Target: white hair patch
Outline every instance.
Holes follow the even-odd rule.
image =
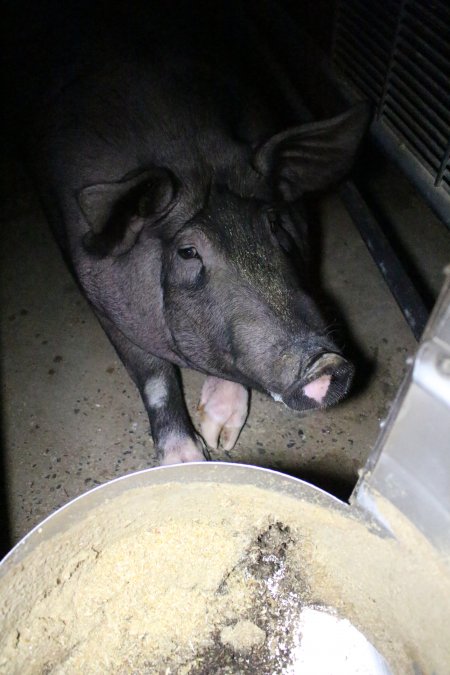
[[[279,394],[271,392],[269,392],[271,397],[277,402],[283,402],[282,396]]]
[[[148,405],[152,408],[161,408],[167,403],[168,397],[168,393],[164,378],[160,376],[150,378],[146,383],[144,390]]]

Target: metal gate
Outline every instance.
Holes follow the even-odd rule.
[[[376,107],[375,135],[389,153],[393,155],[445,222],[450,226],[450,5],[447,0],[340,0],[337,5],[332,52],[332,61],[335,68],[345,82],[373,101]]]

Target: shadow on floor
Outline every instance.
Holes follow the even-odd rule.
[[[10,550],[13,544],[11,535],[7,491],[6,464],[2,428],[1,421],[0,423],[0,559],[4,557]]]
[[[267,468],[275,470],[306,482],[322,490],[344,502],[348,503],[357,481],[357,477],[353,480],[334,473],[323,471],[319,471],[287,465],[282,468],[275,466],[268,466]]]

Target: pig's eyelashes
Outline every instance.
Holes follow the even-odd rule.
[[[201,258],[194,246],[183,246],[176,249],[175,260],[180,258],[186,261],[178,264],[174,264],[171,268],[170,282],[176,287],[185,289],[191,291],[196,291],[202,289],[205,283],[206,279],[205,267]]]
[[[271,231],[274,233],[279,226],[279,217],[277,213],[274,209],[268,209],[266,213],[267,215],[267,219],[268,219]]]
[[[271,232],[274,234],[280,246],[284,251],[285,253],[290,254],[295,247],[292,237],[284,226],[282,214],[273,209],[269,209],[267,212],[267,218],[269,222]]]
[[[196,258],[200,259],[200,257],[198,253],[196,248],[192,246],[187,246],[178,249],[178,255],[182,258],[186,260]]]

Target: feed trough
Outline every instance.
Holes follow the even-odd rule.
[[[422,534],[391,504],[379,496],[378,509],[391,521],[389,531],[357,506],[350,507],[302,481],[268,470],[241,465],[217,463],[200,463],[146,470],[113,481],[82,495],[52,515],[20,542],[1,565],[0,595],[3,608],[0,671],[11,673],[122,673],[126,672],[171,673],[373,673],[444,672],[449,660],[449,646],[437,638],[449,617],[450,580],[439,556]]]

